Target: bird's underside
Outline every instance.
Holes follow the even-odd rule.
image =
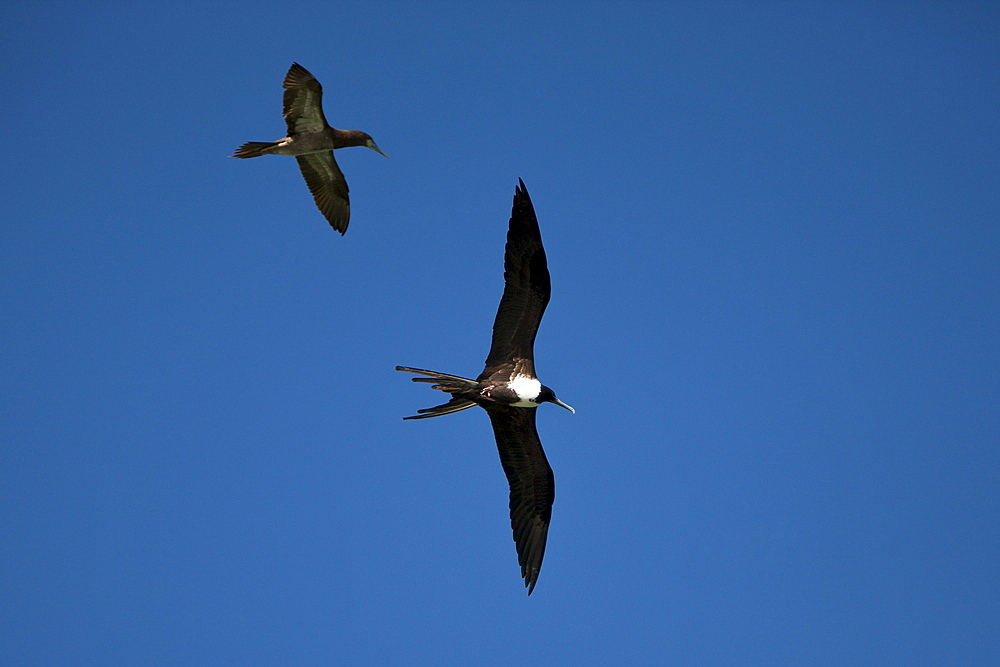
[[[334,149],[356,146],[363,146],[385,155],[368,134],[357,130],[339,130],[328,125],[322,109],[322,87],[313,75],[294,62],[283,81],[283,115],[286,122],[287,136],[274,142],[247,142],[234,152],[233,157],[248,158],[271,154],[294,156],[317,207],[331,227],[343,235],[346,231],[350,220],[350,202],[347,182],[334,156]]]
[[[509,503],[511,526],[524,582],[530,594],[536,584],[543,559],[555,493],[554,477],[543,450],[536,428],[537,406],[543,402],[552,402],[572,411],[571,407],[558,400],[552,390],[542,385],[535,375],[533,356],[534,339],[550,295],[550,280],[538,225],[532,204],[523,183],[519,181],[514,198],[504,254],[504,290],[494,322],[491,346],[483,371],[476,380],[434,371],[398,366],[396,370],[419,374],[412,381],[431,384],[432,388],[451,394],[450,400],[434,407],[418,410],[418,414],[404,419],[424,419],[453,413],[479,405],[490,417],[501,463],[510,487]]]
[[[501,463],[510,487],[509,504],[511,525],[523,579],[530,595],[536,584],[544,554],[555,491],[554,476],[545,456],[535,425],[536,408],[505,405],[486,399],[481,394],[484,383],[458,376],[397,365],[396,370],[422,374],[428,377],[414,377],[411,381],[432,384],[432,388],[453,394],[451,400],[435,407],[418,410],[418,414],[403,419],[424,419],[453,413],[478,405],[485,409],[491,420]]]

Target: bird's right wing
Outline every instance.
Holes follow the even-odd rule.
[[[494,322],[491,347],[486,363],[486,369],[480,378],[489,377],[496,369],[517,359],[527,361],[529,374],[533,374],[533,345],[539,325],[550,297],[551,287],[547,263],[536,215],[523,182],[519,180],[514,199],[505,249],[504,266],[505,287]]]
[[[318,132],[324,130],[328,125],[322,109],[322,86],[310,72],[297,63],[293,63],[283,82],[284,93],[283,98],[283,114],[285,118],[289,135],[297,134],[303,132]]]

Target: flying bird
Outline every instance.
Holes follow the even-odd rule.
[[[347,182],[336,161],[333,150],[346,147],[359,146],[367,147],[387,157],[367,133],[355,130],[343,130],[332,128],[327,122],[322,109],[322,87],[313,75],[297,63],[293,63],[284,79],[283,114],[286,121],[288,137],[272,142],[248,142],[239,147],[231,157],[250,158],[270,154],[295,156],[307,184],[317,206],[332,227],[343,235],[347,229],[350,217],[349,192]]]
[[[551,389],[541,384],[535,374],[533,359],[534,340],[551,292],[550,279],[536,215],[523,181],[519,180],[514,197],[505,250],[504,267],[505,286],[493,327],[492,343],[483,371],[476,380],[427,370],[398,366],[396,370],[427,376],[411,378],[415,382],[432,383],[432,388],[451,394],[451,399],[440,406],[418,410],[418,414],[403,419],[422,419],[453,413],[478,405],[485,409],[491,420],[502,466],[510,486],[510,519],[523,579],[530,595],[536,584],[543,558],[554,497],[554,477],[543,450],[536,428],[536,409],[542,402],[551,402],[575,413],[573,408],[559,400]]]

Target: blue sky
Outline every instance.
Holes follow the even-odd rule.
[[[0,449],[0,664],[504,664],[990,664],[1000,659],[1000,11],[992,3],[460,3],[20,4],[2,9],[5,214],[0,245],[3,445]],[[502,286],[502,251],[512,195],[519,176],[532,194],[547,251],[554,293],[536,344],[538,374],[577,414],[542,405],[538,428],[556,476],[557,496],[544,566],[534,595],[524,596],[508,522],[506,486],[487,418],[479,409],[421,423],[401,420],[439,397],[392,369],[398,363],[474,377],[482,367]],[[337,152],[353,194],[351,229],[341,238],[319,215],[291,158],[228,159],[241,142],[282,137],[280,80],[296,60],[324,83],[326,116],[335,127],[368,131],[392,159],[358,148]]]

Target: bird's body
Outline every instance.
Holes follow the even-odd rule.
[[[523,578],[530,594],[536,584],[544,553],[554,494],[554,479],[535,427],[536,408],[543,402],[552,402],[573,412],[571,407],[558,400],[552,390],[541,384],[535,375],[533,360],[533,342],[550,295],[550,280],[538,225],[532,204],[523,183],[519,181],[513,204],[505,252],[505,287],[494,324],[492,343],[484,371],[474,380],[438,372],[399,366],[395,369],[427,376],[413,378],[414,382],[432,383],[432,388],[451,394],[451,399],[442,405],[420,410],[418,414],[404,419],[423,419],[459,411],[478,405],[486,410],[491,420],[501,461],[510,486],[510,517]]]
[[[284,80],[283,114],[286,120],[288,136],[273,142],[246,142],[231,157],[250,158],[269,154],[295,156],[318,208],[333,228],[342,234],[346,232],[350,217],[349,188],[333,154],[334,149],[356,146],[367,147],[385,156],[368,134],[357,130],[342,130],[331,127],[326,121],[322,108],[322,87],[312,74],[294,62]]]

